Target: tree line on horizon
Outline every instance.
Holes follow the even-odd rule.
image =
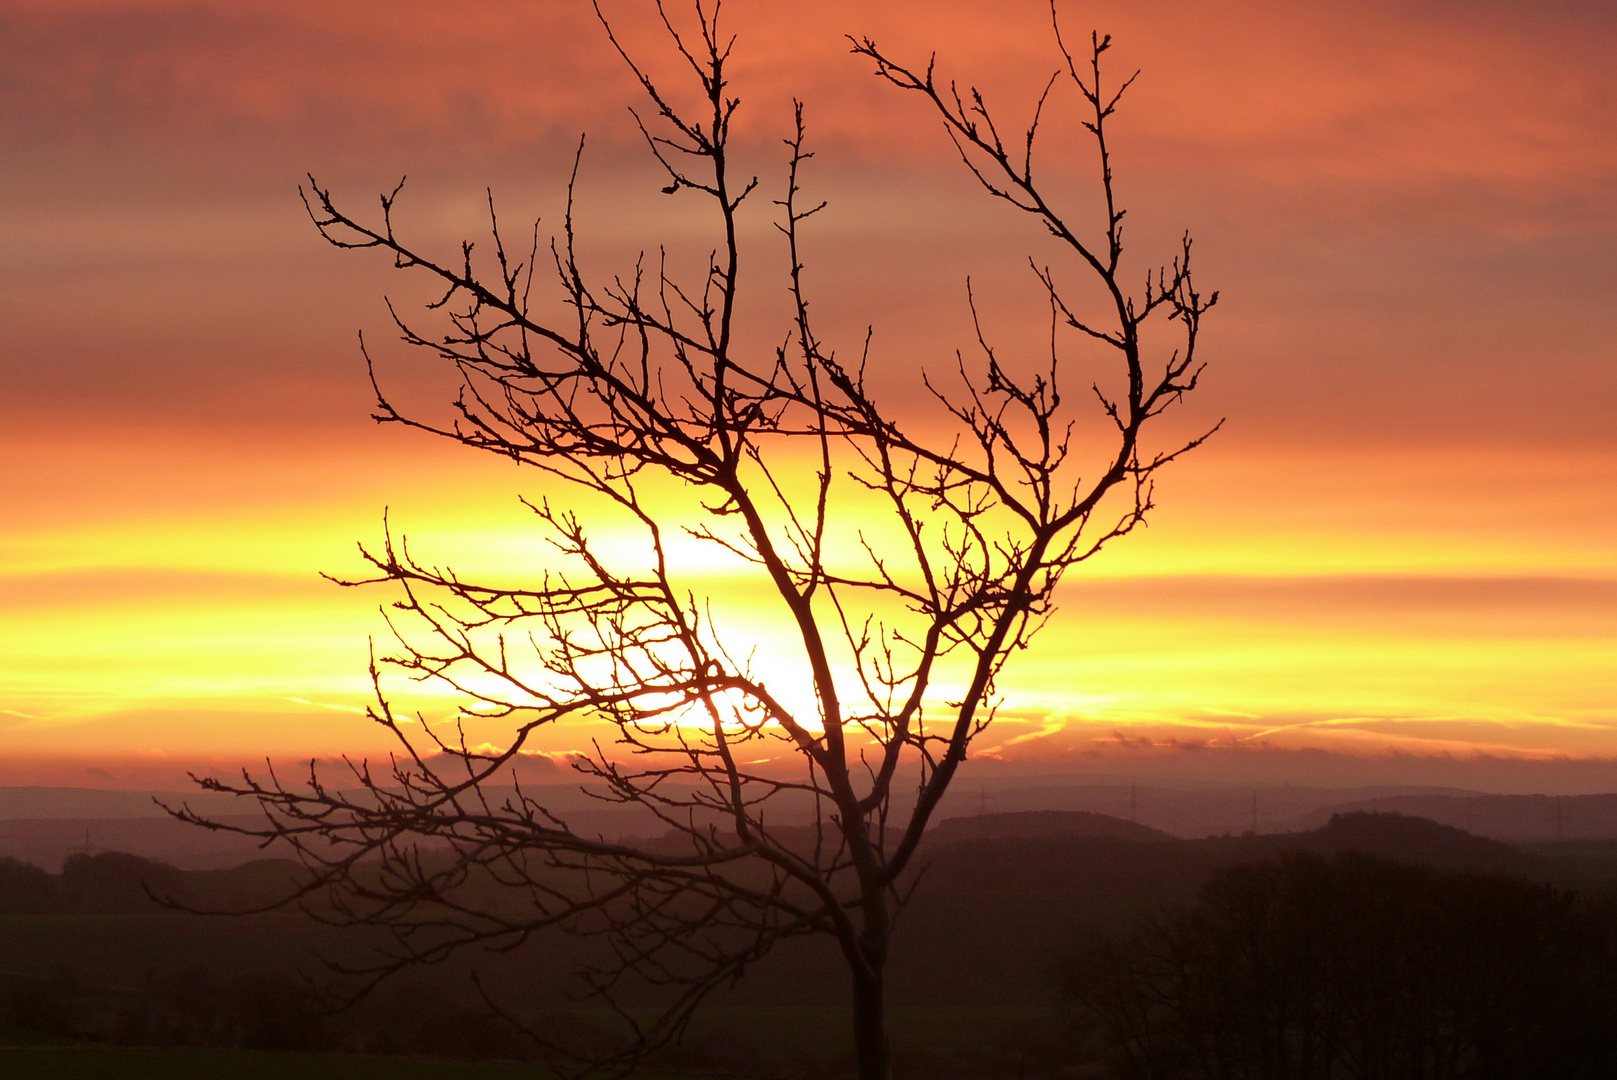
[[[1590,1080],[1617,1075],[1617,910],[1607,901],[1591,906],[1569,890],[1520,877],[1418,866],[1354,852],[1287,852],[1275,859],[1223,868],[1203,884],[1196,902],[1146,919],[1129,935],[1095,945],[1063,965],[1063,994],[1078,1007],[1080,1023],[1109,1050],[1110,1074],[1120,1080],[1435,1080]]]

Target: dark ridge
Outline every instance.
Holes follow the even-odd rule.
[[[1085,811],[1033,810],[957,817],[944,820],[929,832],[928,839],[934,844],[982,840],[1029,840],[1061,837],[1149,842],[1174,840],[1171,834],[1134,822],[1102,814]]]
[[[152,898],[179,892],[186,875],[168,864],[121,852],[105,852],[96,854],[76,853],[68,857],[60,874],[54,875],[37,866],[10,858],[0,858],[0,914],[119,913],[156,910],[161,906]]]
[[[1494,795],[1470,793],[1407,792],[1327,806],[1302,817],[1298,823],[1301,828],[1319,828],[1332,814],[1356,811],[1392,812],[1429,819],[1479,835],[1507,841],[1566,840],[1617,838],[1617,794],[1559,795]]]
[[[1428,866],[1438,869],[1533,875],[1544,873],[1544,859],[1500,841],[1474,835],[1462,829],[1420,817],[1388,812],[1358,811],[1334,814],[1324,826],[1311,832],[1240,838],[1258,848],[1271,846],[1277,851],[1309,851],[1324,854],[1351,852],[1372,855],[1398,862]]]

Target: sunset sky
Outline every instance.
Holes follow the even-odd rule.
[[[1117,71],[1143,69],[1115,122],[1114,160],[1139,278],[1191,230],[1203,280],[1223,297],[1206,324],[1207,383],[1176,422],[1187,430],[1227,419],[1218,437],[1163,478],[1152,523],[1068,580],[1057,618],[1005,679],[1006,715],[977,748],[1022,770],[1128,769],[1145,750],[1193,746],[1350,755],[1617,759],[1617,64],[1617,6],[1595,0],[1354,2],[1072,3],[1061,6],[1068,31],[1113,33]],[[296,188],[307,171],[357,209],[409,174],[398,220],[420,244],[448,254],[483,227],[486,186],[511,220],[554,217],[579,134],[588,131],[579,220],[592,265],[626,270],[640,249],[691,242],[705,222],[691,202],[661,197],[626,108],[638,94],[583,1],[0,0],[0,783],[173,786],[185,769],[377,749],[364,718],[366,652],[385,593],[338,589],[317,575],[357,570],[354,543],[378,538],[383,510],[423,551],[504,572],[542,570],[546,552],[515,499],[545,489],[520,469],[372,423],[358,330],[411,386],[428,384],[391,340],[383,297],[427,298],[383,259],[328,248],[306,219]],[[775,199],[793,95],[804,99],[813,149],[810,194],[829,200],[807,252],[824,332],[851,348],[872,324],[879,381],[896,400],[971,338],[962,298],[968,273],[991,302],[1026,292],[1034,232],[976,191],[934,122],[847,53],[848,32],[981,86],[1010,116],[1023,117],[1055,65],[1043,0],[771,3],[731,0],[741,148]],[[1080,221],[1098,223],[1088,146],[1049,161]],[[639,0],[602,0],[632,49],[653,58],[661,45]],[[756,290],[782,289],[765,198],[755,208]],[[719,567],[690,577],[722,597],[728,586]]]

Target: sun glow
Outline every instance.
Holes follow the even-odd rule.
[[[1151,523],[1070,575],[1051,625],[1006,669],[997,726],[979,746],[1010,761],[1062,762],[1120,740],[1617,757],[1617,453],[1612,440],[1614,314],[1590,299],[1613,274],[1612,176],[1609,34],[1581,15],[1482,10],[1461,25],[1420,10],[1173,5],[1173,19],[1103,2],[1093,13],[1143,75],[1117,132],[1139,273],[1189,225],[1224,299],[1208,321],[1209,367],[1194,430],[1228,416],[1218,439],[1163,474]],[[355,542],[380,543],[383,521],[423,559],[501,581],[522,582],[556,566],[556,551],[516,497],[571,499],[533,473],[366,422],[370,392],[351,337],[357,326],[387,363],[398,358],[379,296],[401,285],[388,266],[339,257],[316,242],[294,192],[306,167],[357,197],[411,174],[409,222],[426,245],[450,253],[485,224],[487,184],[515,220],[539,211],[553,229],[580,127],[590,132],[578,221],[592,271],[630,273],[642,248],[702,266],[710,222],[663,186],[621,104],[638,91],[607,48],[584,49],[589,15],[562,5],[514,5],[464,17],[409,3],[385,27],[311,3],[264,5],[248,20],[211,1],[177,22],[158,4],[16,4],[4,217],[0,226],[0,590],[0,755],[249,759],[383,748],[364,711],[370,640],[386,651],[385,589],[341,589],[318,576],[364,577]],[[1027,308],[1028,255],[1015,213],[986,211],[935,132],[874,91],[840,35],[851,30],[938,52],[948,71],[980,71],[995,100],[1015,101],[1044,77],[1028,57],[1046,30],[1042,6],[983,17],[968,5],[857,5],[836,0],[782,18],[766,4],[737,14],[738,151],[761,176],[776,177],[793,95],[809,99],[810,192],[831,202],[805,243],[818,320],[843,358],[859,355],[871,324],[870,377],[899,409],[923,413],[916,371],[948,372],[973,331],[962,300],[968,274],[1003,355],[1042,356],[1047,312]],[[751,567],[674,529],[667,557],[723,635],[800,717],[817,715],[795,631]],[[770,188],[744,223],[747,266],[761,268],[746,347],[772,352],[785,291]],[[874,501],[844,484],[833,561],[863,564],[865,547],[903,547]],[[601,556],[630,565],[646,559],[645,534],[587,504]],[[410,683],[400,699],[438,725],[456,711],[445,688]],[[584,720],[538,739],[534,749],[561,755],[601,733]],[[431,379],[403,361],[403,392],[426,395]],[[794,491],[813,484],[814,462],[786,470]],[[657,489],[657,506],[677,507],[693,493]],[[93,95],[70,73],[105,71]]]
[[[1394,746],[1448,753],[1467,746],[1514,753],[1610,754],[1617,746],[1610,657],[1617,653],[1617,577],[1594,572],[1617,563],[1609,532],[1561,530],[1552,545],[1537,531],[1560,489],[1586,485],[1602,462],[1517,462],[1544,482],[1488,503],[1465,489],[1501,467],[1491,459],[1453,460],[1449,481],[1470,520],[1414,491],[1351,483],[1352,469],[1328,459],[1255,483],[1256,463],[1212,453],[1176,484],[1153,528],[1120,543],[1068,579],[1056,618],[1002,679],[999,726],[984,752],[1014,760],[1060,759],[1129,732],[1147,738],[1366,748]],[[136,753],[152,745],[205,748],[211,753],[314,755],[384,744],[360,714],[370,698],[367,640],[386,650],[385,588],[340,589],[317,574],[360,575],[353,543],[378,537],[384,475],[360,491],[322,482],[311,463],[301,497],[266,506],[181,505],[145,515],[88,507],[80,522],[39,527],[9,519],[0,538],[8,559],[0,583],[0,687],[7,752]],[[431,459],[435,484],[417,499],[393,499],[389,518],[421,557],[513,582],[551,566],[556,555],[514,494],[552,494],[519,469]],[[817,712],[793,626],[750,568],[679,535],[669,549],[681,583],[706,604],[727,646],[814,728]],[[457,704],[442,686],[406,685],[401,713],[446,722]],[[612,559],[644,560],[644,533],[603,518],[599,548]],[[532,750],[562,754],[604,733],[583,719],[536,737]],[[1282,482],[1302,493],[1278,516],[1272,498]],[[877,506],[850,505],[854,520],[873,529]],[[472,725],[476,739],[504,738],[500,724]],[[198,489],[208,486],[207,464],[192,464]],[[1392,528],[1364,529],[1363,516],[1396,523]],[[415,465],[393,462],[401,482]],[[849,565],[866,555],[842,550]]]

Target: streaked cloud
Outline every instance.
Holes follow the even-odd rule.
[[[1016,667],[995,749],[1008,764],[1073,761],[1136,744],[1354,753],[1610,756],[1616,750],[1617,306],[1616,8],[1600,3],[1105,3],[1065,10],[1078,35],[1092,22],[1116,35],[1119,64],[1145,70],[1120,119],[1116,148],[1140,273],[1188,226],[1225,300],[1207,326],[1214,365],[1192,426],[1228,416],[1226,434],[1165,480],[1154,525],[1085,568],[1041,644]],[[353,541],[376,537],[383,507],[424,543],[493,572],[528,573],[544,558],[512,496],[533,478],[372,428],[353,332],[365,328],[400,391],[430,398],[435,376],[392,346],[380,295],[416,296],[382,264],[329,251],[313,235],[293,189],[313,169],[359,206],[410,172],[401,221],[435,251],[483,228],[485,182],[517,218],[553,214],[579,131],[591,132],[581,215],[591,265],[607,273],[662,242],[679,256],[705,251],[699,210],[658,195],[624,106],[636,93],[583,5],[359,0],[0,0],[0,321],[0,748],[17,755],[133,754],[160,747],[323,754],[363,732],[363,652],[380,596],[336,590],[315,575],[353,567]],[[1043,2],[736,5],[743,154],[772,170],[791,95],[805,96],[818,153],[808,178],[833,205],[810,242],[810,277],[828,338],[851,343],[872,323],[883,390],[910,409],[917,370],[969,340],[961,283],[973,274],[1007,355],[1040,348],[1044,325],[1020,286],[1040,239],[978,199],[934,128],[848,57],[841,33],[858,32],[976,80],[1014,116],[1050,67]],[[759,277],[750,342],[771,344],[779,256],[763,198],[745,236]],[[610,3],[634,49],[656,56],[641,0]],[[732,602],[735,581],[688,552],[690,580]],[[1084,207],[1089,162],[1050,157]],[[771,641],[770,619],[733,602],[743,635]]]

